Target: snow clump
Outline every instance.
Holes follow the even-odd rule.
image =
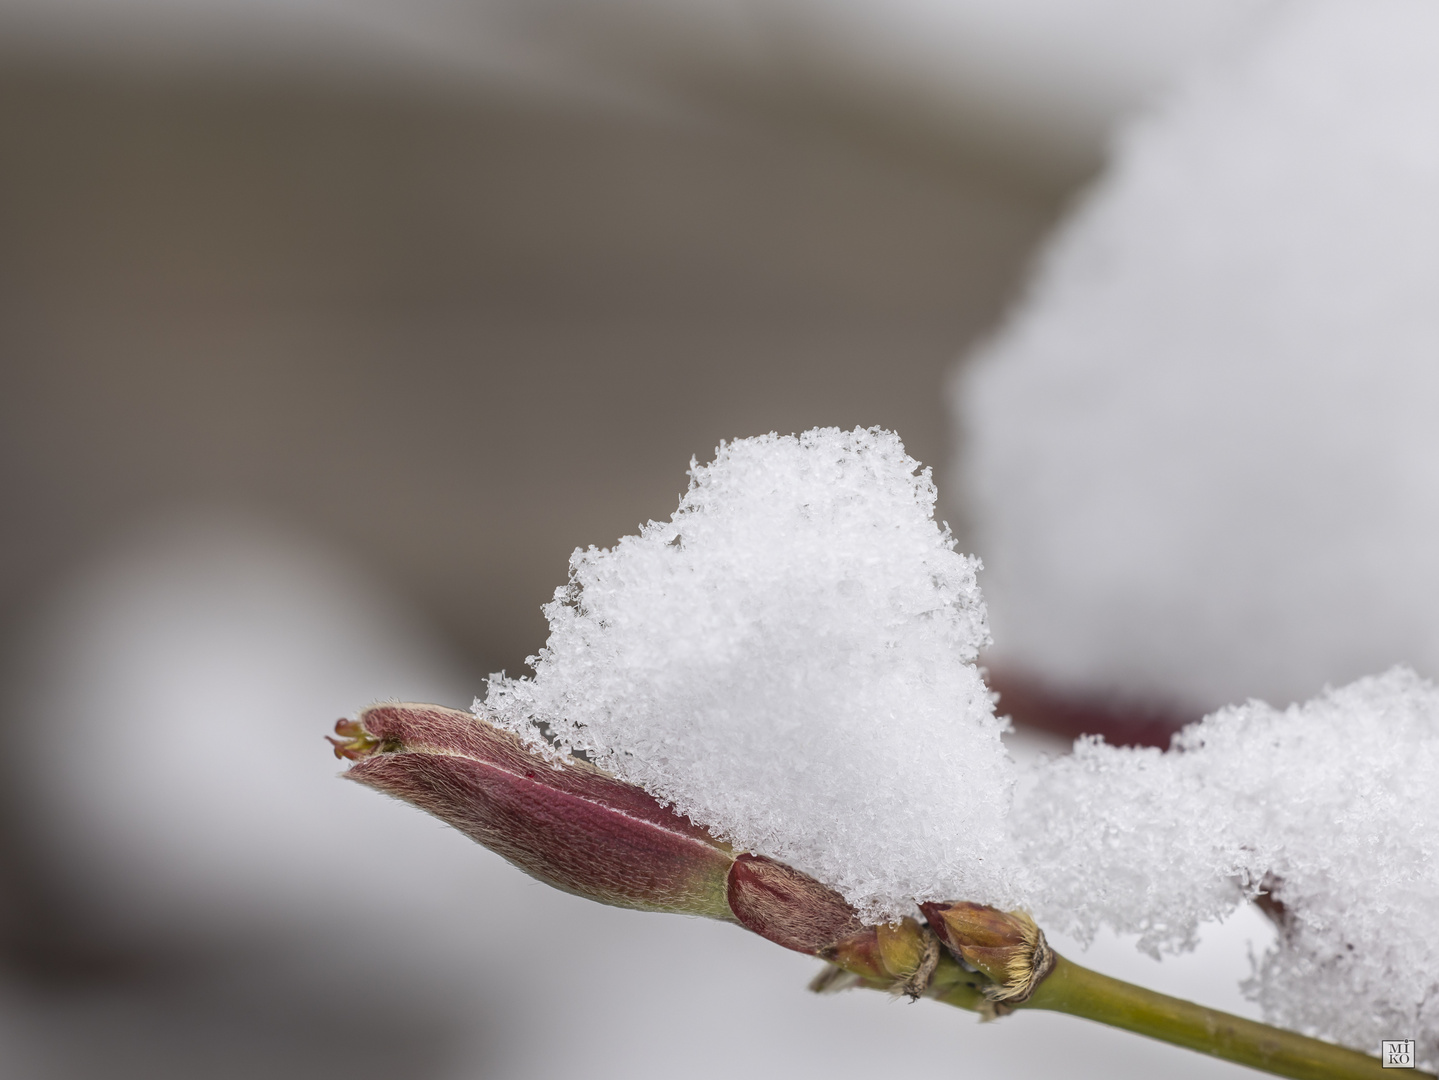
[[[891,431],[827,428],[792,436],[769,435],[721,444],[711,465],[691,465],[689,489],[669,522],[650,522],[609,549],[576,550],[568,583],[545,608],[551,636],[532,664],[534,679],[494,678],[479,710],[558,752],[582,750],[603,767],[649,791],[739,848],[785,861],[839,890],[869,921],[891,920],[912,912],[917,901],[962,898],[1004,904],[1017,896],[1006,825],[1014,774],[976,657],[989,636],[973,558],[958,553],[949,530],[934,520],[935,486]]]
[[[1032,901],[1042,924],[1091,936],[1101,925],[1140,935],[1140,945],[1153,951],[1191,946],[1199,923],[1223,917],[1243,900],[1261,893],[1282,929],[1247,988],[1273,1022],[1376,1053],[1383,1038],[1415,1038],[1420,1062],[1439,1062],[1439,690],[1407,669],[1394,669],[1281,711],[1259,702],[1224,709],[1178,733],[1172,750],[1112,747],[1092,739],[1079,740],[1075,753],[1047,765],[1012,822],[1027,861],[1043,872]]]

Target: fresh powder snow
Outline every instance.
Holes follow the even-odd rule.
[[[494,718],[562,751],[583,750],[597,763],[646,789],[742,849],[781,859],[833,886],[870,920],[911,914],[916,901],[958,897],[1002,903],[1015,899],[1005,822],[1014,774],[975,656],[989,638],[973,559],[957,552],[951,534],[933,516],[936,493],[930,478],[890,431],[830,428],[789,436],[769,435],[722,444],[711,465],[692,465],[690,486],[669,522],[650,522],[612,548],[575,551],[567,584],[545,608],[552,632],[529,681],[494,677],[484,707]]]
[[[1281,926],[1277,944],[1261,961],[1248,988],[1274,1022],[1376,1053],[1382,1039],[1416,1039],[1421,1062],[1439,1063],[1439,690],[1407,669],[1394,669],[1283,710],[1256,702],[1223,709],[1179,733],[1170,752],[1080,740],[1073,754],[1043,766],[1013,820],[1016,842],[1037,873],[1032,908],[1043,924],[1091,937],[1101,925],[1140,935],[1141,946],[1154,950],[1192,945],[1197,927],[1259,893]]]

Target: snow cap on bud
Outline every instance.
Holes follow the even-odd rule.
[[[357,719],[336,723],[335,755],[356,762],[345,776],[407,802],[438,817],[538,879],[559,889],[614,906],[733,919],[726,897],[727,880],[734,857],[727,845],[634,786],[616,779],[577,758],[567,758],[560,768],[528,749],[516,735],[470,713],[431,705],[386,703],[364,710]]]
[[[1005,912],[989,906],[965,902],[920,904],[921,909],[936,935],[960,961],[991,979],[993,984],[984,989],[985,996],[995,1003],[1014,1005],[1027,1000],[1053,967],[1056,956],[1048,946],[1043,933],[1030,916],[1021,911]]]

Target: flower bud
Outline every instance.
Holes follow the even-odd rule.
[[[335,754],[356,762],[344,775],[433,814],[541,881],[568,892],[616,906],[733,919],[725,894],[733,853],[703,829],[661,804],[641,789],[621,781],[576,758],[556,767],[526,747],[518,736],[469,713],[431,705],[387,704],[364,709],[357,720],[336,723]]]
[[[919,905],[935,934],[960,961],[991,979],[993,984],[983,989],[989,1001],[1005,1005],[1014,1005],[1027,1000],[1053,967],[1056,956],[1048,946],[1043,933],[1029,916],[1022,911],[1004,912],[989,906],[965,902],[951,903],[927,903]]]

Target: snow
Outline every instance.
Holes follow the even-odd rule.
[[[988,637],[976,569],[933,517],[934,487],[892,434],[872,429],[738,440],[698,467],[674,517],[606,549],[576,552],[568,585],[547,608],[552,634],[530,680],[496,677],[482,707],[556,755],[580,749],[745,849],[780,858],[838,888],[871,920],[908,913],[917,899],[1026,903],[1045,925],[1082,941],[1117,932],[1154,954],[1191,948],[1207,927],[1260,896],[1282,924],[1245,988],[1274,1022],[1375,1052],[1381,1039],[1416,1039],[1421,1063],[1439,1061],[1439,690],[1421,676],[1439,673],[1439,365],[1439,64],[1439,7],[1413,0],[1324,1],[1283,7],[1246,51],[1201,72],[1124,134],[1110,170],[1053,244],[1025,302],[955,385],[964,428],[963,485],[998,641],[985,660],[1075,692],[1156,696],[1218,711],[1182,732],[1169,753],[1082,740],[1071,755],[1016,771],[975,662]]]
[[[964,437],[959,463],[997,644],[986,663],[1035,674],[1062,691],[1123,693],[1188,703],[1197,713],[1252,696],[1282,703],[1399,663],[1439,676],[1439,561],[1432,556],[1439,522],[1439,215],[1439,7],[1419,0],[1327,1],[1286,6],[1244,53],[1200,73],[1124,133],[1107,173],[1053,243],[1023,304],[955,382],[955,397]]]
[[[1284,905],[1284,927],[1246,987],[1273,1021],[1377,1052],[1380,1039],[1418,1039],[1421,1062],[1439,1063],[1439,692],[1409,669],[1394,669],[1281,711],[1252,699],[1288,703],[1396,664],[1439,675],[1439,424],[1439,201],[1439,6],[1411,0],[1286,5],[1245,51],[1200,73],[1124,132],[1108,171],[1051,245],[1024,302],[954,383],[963,437],[962,484],[997,642],[985,661],[1075,694],[1112,693],[1187,703],[1198,712],[1241,700],[1182,733],[1170,753],[1081,741],[1073,754],[1024,777],[1012,825],[1026,863],[1035,869],[1032,905],[1041,922],[1086,938],[1108,927],[1155,951],[1187,947],[1199,929],[1261,890]]]
[[[1223,709],[1180,733],[1169,753],[1080,740],[1074,754],[1044,765],[1014,819],[1015,834],[1029,864],[1043,871],[1032,903],[1042,923],[1090,938],[1102,927],[1140,935],[1140,946],[1153,950],[1191,946],[1201,923],[1220,918],[1260,891],[1283,906],[1282,931],[1247,987],[1272,1021],[1376,1053],[1382,1038],[1415,1038],[1421,1061],[1439,1061],[1439,801],[1439,690],[1407,669],[1393,669],[1281,711],[1259,702]]]
[[[523,733],[557,763],[576,750],[651,792],[741,848],[784,860],[840,890],[869,920],[896,919],[927,899],[962,899],[1028,908],[1048,927],[1086,943],[1105,931],[1132,936],[1151,955],[1193,948],[1204,928],[1261,895],[1282,912],[1282,926],[1246,988],[1272,1020],[1373,1051],[1381,1038],[1416,1038],[1424,1061],[1439,1054],[1439,690],[1407,668],[1394,669],[1281,711],[1258,701],[1221,710],[1179,733],[1170,752],[1080,740],[1071,755],[1033,760],[1020,772],[1010,759],[975,659],[987,636],[974,559],[958,554],[948,530],[933,520],[934,487],[894,434],[876,429],[819,429],[795,436],[770,435],[721,445],[713,464],[691,467],[691,485],[669,522],[651,522],[610,549],[576,551],[569,582],[546,608],[552,634],[530,680],[495,676],[477,712]]]
[[[967,897],[1000,903],[1014,896],[1005,822],[1014,772],[975,657],[989,636],[975,576],[977,561],[956,552],[949,530],[934,520],[935,486],[892,432],[828,429],[722,443],[712,464],[692,467],[690,487],[670,521],[649,523],[611,549],[575,551],[568,583],[545,609],[552,633],[528,680],[493,677],[483,709],[548,749],[579,750],[742,848],[785,861],[835,887],[870,920],[908,915],[917,900]]]

